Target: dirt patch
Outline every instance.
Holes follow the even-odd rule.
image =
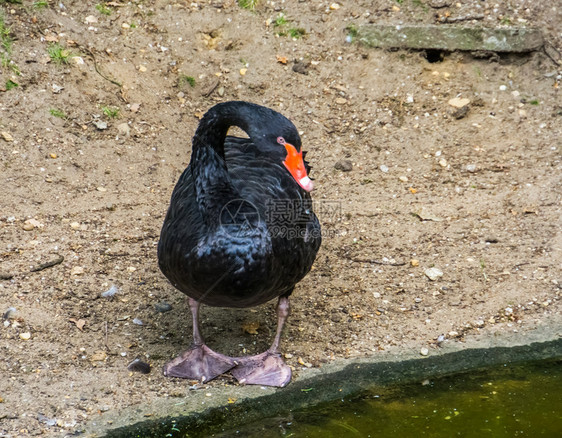
[[[498,6],[474,0],[435,9],[430,2],[338,2],[339,8],[320,1],[261,2],[253,13],[230,1],[141,1],[100,3],[71,1],[41,3],[23,0],[23,5],[0,2],[4,24],[13,40],[8,53],[3,43],[0,91],[1,210],[0,215],[0,311],[7,314],[0,331],[0,433],[7,436],[71,433],[103,413],[162,397],[188,397],[191,383],[162,377],[160,366],[190,344],[190,317],[185,298],[168,283],[157,268],[155,247],[173,186],[188,161],[191,137],[201,114],[219,101],[242,99],[269,106],[289,117],[301,131],[316,182],[315,197],[326,237],[313,270],[296,288],[282,348],[296,375],[305,367],[320,367],[336,359],[378,354],[395,349],[437,349],[442,342],[461,342],[466,334],[531,330],[549,315],[560,313],[562,230],[560,67],[552,59],[562,48],[559,26],[562,8],[514,1]],[[371,50],[346,42],[347,27],[371,21],[433,23],[445,17],[468,17],[471,13],[481,25],[536,25],[544,31],[549,51],[508,57],[461,53],[430,55],[430,63],[421,52]],[[233,356],[266,350],[275,330],[274,303],[247,310],[203,308],[202,329],[212,348]],[[126,365],[137,356],[153,365],[151,374],[129,373]],[[208,389],[236,384],[226,376],[206,385]],[[464,111],[449,103],[456,96],[470,100]],[[435,268],[443,274],[430,281],[425,270]],[[351,161],[350,165],[334,167],[341,159]],[[100,296],[114,286],[112,298]]]

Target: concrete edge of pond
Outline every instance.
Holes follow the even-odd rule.
[[[286,413],[312,405],[334,400],[398,382],[405,384],[501,364],[514,364],[537,360],[562,358],[562,317],[558,316],[542,322],[540,326],[530,331],[492,336],[476,335],[462,343],[455,343],[439,348],[431,349],[429,355],[422,357],[418,351],[404,351],[380,354],[365,358],[336,361],[321,368],[305,370],[286,388],[278,389],[255,386],[226,385],[222,387],[217,386],[190,391],[184,383],[177,383],[186,387],[186,398],[160,398],[149,404],[137,405],[118,411],[109,411],[88,424],[83,431],[88,437],[164,436],[168,432],[176,428],[188,428],[195,432],[203,430],[219,432],[221,426],[234,427],[263,418]]]

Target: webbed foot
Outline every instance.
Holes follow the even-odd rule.
[[[241,383],[279,387],[284,387],[290,382],[292,374],[291,368],[284,362],[279,353],[274,353],[268,351],[254,356],[237,358],[234,359],[237,365],[231,370],[231,374]]]
[[[166,364],[163,368],[163,372],[165,376],[191,379],[206,382],[211,380],[228,371],[237,365],[232,358],[215,352],[204,344],[194,346]]]

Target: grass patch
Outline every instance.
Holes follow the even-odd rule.
[[[528,102],[532,105],[538,106],[540,104],[539,100],[535,99],[532,100]]]
[[[95,6],[96,9],[100,14],[108,16],[112,14],[112,10],[111,9],[107,7],[105,3],[100,3]]]
[[[307,34],[306,33],[305,29],[301,28],[290,28],[289,30],[288,28],[287,34],[292,38],[298,39],[299,38],[300,38]]]
[[[253,11],[256,7],[259,2],[259,0],[238,0],[238,4],[241,8]]]
[[[4,16],[0,10],[0,45],[3,51],[7,56],[11,55],[13,43],[13,40],[10,35],[11,30],[6,24],[4,20]]]
[[[102,106],[101,109],[104,115],[109,118],[112,119],[117,118],[119,117],[120,109],[119,107],[106,106]]]
[[[51,108],[49,111],[50,114],[55,117],[65,119],[67,118],[67,116],[64,111],[63,111],[59,109]]]
[[[193,88],[196,84],[196,81],[194,77],[185,75],[181,75],[178,80],[178,85],[180,88],[186,85],[188,85]]]
[[[71,52],[63,47],[57,43],[52,43],[47,46],[47,51],[51,61],[58,65],[69,64],[69,59],[71,55]]]
[[[38,10],[47,8],[49,6],[48,1],[44,0],[38,0],[40,1],[35,1],[33,4],[33,8]]]
[[[12,50],[13,46],[13,40],[11,36],[11,28],[6,25],[2,11],[0,11],[0,65],[4,68],[8,68],[12,70],[15,74],[19,75],[20,71],[18,67],[11,59]]]
[[[297,27],[293,27],[287,28],[287,27],[291,21],[287,19],[285,15],[281,13],[273,22],[273,27],[278,28],[277,35],[280,36],[288,36],[292,38],[297,39],[302,37],[306,34],[306,30],[302,28]]]
[[[8,91],[19,86],[19,84],[11,80],[7,80],[5,84],[5,87],[7,91]]]
[[[284,14],[280,14],[274,21],[273,23],[275,27],[281,27],[287,24],[288,22]]]

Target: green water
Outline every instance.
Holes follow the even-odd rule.
[[[383,388],[350,400],[340,400],[326,405],[308,408],[280,417],[264,419],[252,424],[227,431],[207,435],[218,437],[294,437],[298,438],[363,437],[495,437],[562,437],[562,362],[558,361],[514,367],[507,366],[438,379],[431,379],[412,385]]]

